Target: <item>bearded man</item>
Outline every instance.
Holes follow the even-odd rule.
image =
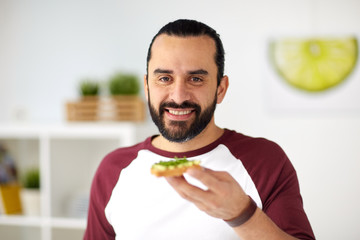
[[[245,240],[256,239],[315,239],[310,224],[304,211],[296,173],[291,163],[281,148],[273,142],[262,138],[253,138],[237,132],[218,127],[214,120],[215,106],[223,101],[229,85],[229,79],[224,73],[224,50],[219,35],[209,26],[194,20],[177,20],[166,25],[155,35],[149,47],[147,61],[147,73],[144,77],[144,87],[151,116],[159,130],[160,134],[148,138],[143,142],[130,147],[116,149],[105,157],[98,168],[92,185],[87,227],[84,239],[182,239],[207,239],[220,240],[241,239]],[[161,160],[166,160],[176,157],[200,160],[202,167],[198,169],[191,169],[179,177],[157,178],[150,174],[150,167]]]

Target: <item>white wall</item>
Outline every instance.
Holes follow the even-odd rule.
[[[249,135],[267,137],[279,143],[287,153],[297,169],[306,210],[318,239],[360,239],[359,222],[360,208],[357,201],[360,197],[360,177],[357,173],[360,168],[360,112],[348,112],[338,111],[314,113],[303,112],[296,114],[273,112],[267,107],[264,86],[264,73],[265,45],[268,37],[279,35],[323,35],[360,33],[360,0],[271,0],[196,1],[190,0],[172,1],[158,0],[148,1],[120,0],[97,1],[93,0],[64,1],[26,0],[0,0],[0,123],[21,121],[40,122],[61,122],[65,118],[63,106],[65,101],[77,97],[76,88],[80,78],[88,76],[106,80],[115,70],[135,71],[140,77],[145,71],[145,57],[151,38],[162,25],[177,18],[191,18],[203,21],[218,30],[224,42],[226,53],[226,72],[230,78],[230,88],[225,100],[218,108],[216,118],[220,126],[234,129]],[[354,100],[360,100],[360,95]]]

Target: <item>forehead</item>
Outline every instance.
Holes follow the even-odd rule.
[[[184,44],[188,44],[190,48],[192,46],[196,46],[202,48],[206,47],[211,48],[215,51],[215,43],[213,39],[209,36],[205,35],[193,36],[178,36],[174,35],[160,34],[154,41],[152,48],[153,49],[155,48],[168,46],[169,47],[175,47]]]
[[[181,63],[182,64],[201,64],[216,67],[215,60],[215,56],[216,50],[215,41],[210,37],[206,35],[196,36],[188,36],[184,37],[180,36],[172,36],[165,34],[160,34],[154,41],[151,51],[151,57],[149,63],[149,67],[154,64],[173,64],[177,65]]]

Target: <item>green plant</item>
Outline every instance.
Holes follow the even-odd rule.
[[[80,84],[80,92],[82,96],[97,96],[99,93],[99,83],[91,79],[84,79]]]
[[[140,88],[137,75],[129,74],[117,73],[119,74],[116,74],[110,78],[109,89],[111,95],[135,95],[139,93]]]
[[[24,175],[23,180],[23,184],[24,188],[37,189],[41,188],[40,187],[40,173],[38,168],[33,168],[28,170],[27,170]]]

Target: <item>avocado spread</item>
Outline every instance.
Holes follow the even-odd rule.
[[[161,161],[153,165],[152,168],[155,169],[159,170],[172,169],[182,167],[186,167],[200,164],[200,161],[198,160],[187,160],[186,157],[182,158],[179,158],[175,157],[174,160],[166,161]]]

